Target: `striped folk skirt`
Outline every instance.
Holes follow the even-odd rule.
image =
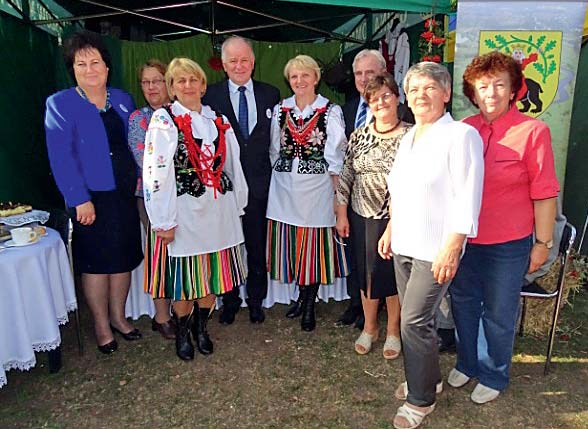
[[[192,300],[204,297],[210,294],[221,295],[244,283],[247,275],[247,265],[244,256],[244,248],[242,244],[215,252],[205,254],[183,257],[174,257],[167,254],[167,246],[162,245],[162,239],[156,236],[154,232],[149,231],[145,254],[144,290],[154,298],[168,298],[175,301]]]
[[[335,240],[335,229],[331,227],[299,227],[268,219],[268,242],[267,246],[268,258],[268,270],[272,279],[284,283],[291,283],[295,281],[299,286],[306,286],[316,284],[332,284],[337,277],[346,277],[349,273],[348,257],[345,250],[345,246]]]

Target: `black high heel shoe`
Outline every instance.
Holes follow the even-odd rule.
[[[136,328],[126,333],[121,332],[120,330],[116,328],[112,325],[110,325],[110,327],[113,332],[113,333],[117,333],[121,335],[126,341],[133,341],[138,340],[142,338],[142,333]]]
[[[97,345],[98,350],[102,353],[105,354],[110,354],[116,351],[118,347],[116,340],[112,340],[112,341],[106,344],[102,345]]]

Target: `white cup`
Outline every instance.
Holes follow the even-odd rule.
[[[23,245],[36,240],[38,235],[32,228],[28,227],[21,227],[10,230],[11,236],[14,243],[18,245]]]

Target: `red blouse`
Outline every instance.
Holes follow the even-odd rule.
[[[549,127],[542,122],[520,113],[514,104],[507,113],[490,124],[486,123],[480,113],[463,120],[478,130],[484,143],[484,153],[485,169],[482,205],[480,213],[478,234],[476,238],[469,239],[469,243],[482,244],[502,243],[522,238],[532,233],[534,224],[534,210],[533,201],[557,197],[559,186],[556,175]]]

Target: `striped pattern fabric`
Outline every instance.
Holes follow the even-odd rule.
[[[284,283],[290,283],[294,281],[300,286],[304,286],[316,284],[332,284],[337,277],[346,277],[349,273],[348,257],[345,250],[345,246],[335,241],[335,229],[331,227],[316,228],[312,227],[299,227],[268,219],[268,270],[272,279]]]
[[[359,128],[365,125],[367,114],[367,110],[368,106],[366,102],[362,102],[360,106],[359,114],[358,115],[355,124],[355,129]]]
[[[146,262],[144,278],[144,290],[154,298],[169,298],[175,301],[192,300],[204,297],[210,294],[221,295],[244,283],[247,275],[247,265],[243,253],[243,244],[211,253],[184,257],[172,257],[167,254],[167,247],[162,245],[162,240],[150,231],[146,249]]]

